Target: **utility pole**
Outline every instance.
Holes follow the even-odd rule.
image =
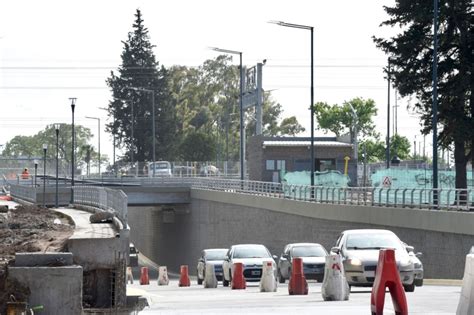
[[[387,92],[387,126],[386,147],[386,168],[389,169],[390,167],[390,66],[391,66],[390,62],[390,58],[388,58],[387,79],[388,87]]]

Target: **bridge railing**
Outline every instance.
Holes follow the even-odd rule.
[[[90,186],[74,186],[73,188],[74,192],[73,203],[96,208],[115,214],[126,228],[128,221],[128,207],[127,209],[128,200],[127,195],[121,190]]]
[[[32,203],[36,203],[36,196],[37,196],[35,187],[27,186],[20,185],[10,184],[10,194],[19,198],[27,201]]]

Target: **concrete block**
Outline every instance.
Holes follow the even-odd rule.
[[[73,263],[73,257],[72,253],[68,252],[45,252],[47,253],[39,252],[35,252],[31,253],[15,253],[15,267],[23,267],[46,266],[71,266]]]
[[[51,315],[62,315],[66,314],[77,315],[82,315],[82,284],[83,270],[81,266],[65,266],[61,267],[8,267],[8,276],[16,280],[23,285],[29,288],[31,293],[27,302],[32,306],[43,305],[44,309],[43,313]]]

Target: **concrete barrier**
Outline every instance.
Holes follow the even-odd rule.
[[[158,269],[158,285],[168,285],[169,283],[169,279],[167,271],[167,267],[165,266],[160,266]]]
[[[321,292],[322,292],[322,296],[325,301],[343,301],[349,299],[349,286],[345,277],[344,268],[342,263],[341,256],[337,254],[333,254],[326,256],[325,269],[324,277]]]
[[[215,269],[213,264],[206,264],[205,267],[205,271],[204,284],[203,282],[204,288],[217,288],[218,282],[215,273]]]
[[[260,292],[276,292],[277,290],[277,283],[274,270],[273,263],[272,261],[263,261],[262,272],[262,274],[259,286],[260,288]]]
[[[460,299],[458,305],[456,315],[462,315],[468,314],[470,315],[474,314],[474,254],[468,254],[466,257],[465,267],[462,287]]]

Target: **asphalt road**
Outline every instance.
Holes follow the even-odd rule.
[[[158,286],[156,280],[152,280],[150,285],[139,285],[137,280],[133,285],[128,285],[128,293],[146,295],[151,306],[144,309],[140,314],[273,314],[297,315],[308,314],[324,314],[335,315],[370,314],[370,304],[371,288],[354,288],[350,294],[349,301],[327,302],[322,299],[320,283],[309,282],[309,294],[304,296],[289,296],[287,284],[279,284],[277,292],[265,293],[259,292],[258,283],[249,283],[246,290],[232,290],[228,287],[223,288],[221,284],[215,289],[205,289],[193,279],[191,287],[178,287],[177,280],[171,280],[169,286]],[[406,293],[409,314],[455,314],[461,291],[461,286],[426,285],[418,288],[412,293]],[[395,314],[389,292],[386,293],[384,314]]]

